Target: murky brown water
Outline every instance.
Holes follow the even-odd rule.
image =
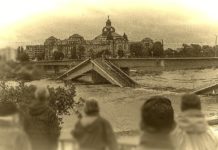
[[[111,122],[115,131],[119,132],[122,131],[137,130],[139,129],[140,113],[140,108],[143,102],[149,97],[155,95],[164,95],[172,100],[175,113],[179,113],[179,102],[181,94],[183,94],[183,91],[188,91],[195,88],[214,83],[218,81],[218,69],[206,69],[204,70],[191,70],[175,71],[163,72],[156,74],[149,74],[141,76],[135,76],[133,77],[136,81],[145,86],[145,88],[131,89],[133,88],[123,88],[117,87],[110,85],[76,85],[77,96],[76,98],[82,97],[87,99],[94,98],[98,100],[100,104],[101,110],[101,114]],[[201,97],[204,111],[207,116],[218,115],[218,97]],[[64,123],[62,133],[62,137],[66,138],[70,137],[70,132],[73,128],[74,124],[77,119],[74,115],[69,116],[64,116]],[[44,80],[31,82],[34,84],[48,84],[51,86],[63,86],[63,83],[58,83],[54,81]],[[176,89],[177,92],[173,92],[166,89],[170,86],[172,89]],[[155,91],[153,87],[158,87]]]

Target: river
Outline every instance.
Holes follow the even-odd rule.
[[[163,95],[171,99],[173,104],[176,115],[179,111],[179,104],[180,96],[185,92],[187,92],[199,87],[217,82],[218,80],[218,69],[203,69],[201,70],[188,70],[166,71],[147,74],[141,75],[132,75],[131,77],[144,87],[140,88],[122,88],[114,86],[109,84],[99,85],[75,84],[76,88],[76,95],[75,99],[81,98],[89,99],[93,98],[99,101],[102,116],[103,116],[110,121],[113,127],[116,132],[132,131],[136,131],[139,129],[140,115],[140,108],[142,104],[145,100],[151,96],[156,95]],[[201,96],[204,111],[206,115],[211,116],[218,115],[218,105],[216,96]],[[77,119],[73,114],[69,116],[64,116],[64,123],[61,136],[63,138],[67,138],[71,137],[69,132],[72,130]],[[55,87],[56,86],[63,86],[63,83],[51,80],[47,80],[43,79],[38,81],[32,81],[31,84],[44,84]]]

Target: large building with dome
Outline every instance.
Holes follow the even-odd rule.
[[[102,33],[94,38],[93,40],[85,40],[84,37],[78,34],[74,34],[69,37],[69,38],[61,40],[53,36],[52,36],[45,40],[44,44],[42,45],[28,45],[26,46],[26,50],[30,57],[32,59],[36,58],[40,53],[44,53],[45,60],[46,59],[52,59],[54,51],[62,51],[64,55],[65,58],[76,58],[80,56],[75,56],[76,52],[77,54],[82,51],[87,57],[91,52],[93,53],[97,53],[101,51],[107,50],[114,56],[118,55],[117,54],[118,50],[123,50],[125,54],[127,51],[128,53],[128,39],[126,34],[121,35],[117,33],[115,29],[112,25],[112,23],[109,17],[108,18],[105,27],[103,27],[101,31]]]
[[[112,23],[108,15],[108,17],[106,23],[106,24],[101,30],[101,34],[93,38],[95,39],[89,40],[85,40],[84,37],[78,34],[74,34],[69,37],[69,38],[61,40],[53,36],[52,36],[45,40],[44,44],[42,45],[28,45],[26,46],[26,50],[30,57],[30,59],[34,59],[40,54],[44,54],[44,59],[48,60],[53,58],[53,54],[55,51],[59,51],[63,52],[64,56],[64,58],[69,59],[75,58],[88,57],[93,53],[95,54],[106,50],[110,52],[111,56],[115,57],[118,55],[118,51],[121,50],[126,54],[129,53],[129,43],[127,35],[124,33],[121,35],[117,33],[115,27],[112,26]],[[86,56],[81,56],[81,55],[85,55]]]

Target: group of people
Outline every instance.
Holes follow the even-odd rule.
[[[140,140],[137,146],[137,150],[218,150],[218,139],[216,135],[208,124],[207,120],[202,112],[200,98],[194,94],[186,94],[181,97],[181,112],[175,117],[173,108],[170,99],[162,96],[157,96],[151,97],[145,101],[141,108],[141,120],[140,125],[141,133]],[[60,131],[57,114],[48,106],[48,101],[49,93],[47,88],[37,88],[35,92],[35,99],[29,104],[27,113],[23,114],[17,105],[12,102],[0,102],[0,150],[57,150]],[[75,139],[78,144],[80,150],[118,150],[119,148],[115,134],[110,123],[100,115],[100,109],[97,100],[86,100],[82,115],[80,116],[71,133],[73,138]]]
[[[139,150],[218,150],[218,138],[215,133],[209,125],[202,111],[200,98],[194,94],[186,94],[181,97],[181,113],[175,117],[173,108],[170,99],[162,96],[155,96],[150,98],[146,100],[142,106],[141,111],[141,121],[140,125],[141,131],[141,137],[136,149]],[[72,131],[72,135],[78,143],[80,150],[104,150],[107,148],[111,150],[115,150],[119,149],[119,147],[110,123],[99,115],[99,107],[97,101],[93,100],[90,100],[86,102],[83,115],[76,124],[74,130]]]

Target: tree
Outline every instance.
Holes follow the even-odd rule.
[[[175,57],[179,54],[178,53],[177,51],[170,48],[168,48],[168,49],[164,51],[164,56],[167,57]]]
[[[77,59],[78,58],[77,55],[76,47],[74,46],[72,50],[71,48],[71,59]]]
[[[90,49],[88,52],[88,56],[93,59],[95,58],[95,54],[93,50],[94,49]]]
[[[59,120],[60,130],[63,123],[63,117],[64,115],[68,115],[72,112],[74,112],[79,115],[79,108],[82,107],[84,103],[83,99],[79,99],[79,101],[75,102],[74,98],[76,94],[75,88],[73,84],[71,83],[65,83],[65,87],[56,87],[58,88],[48,87],[48,88],[50,95],[48,98],[49,105],[51,106],[58,116]],[[1,82],[0,85],[0,93],[1,91],[0,97],[0,101],[10,101],[15,103],[22,109],[20,109],[24,115],[28,113],[28,106],[31,100],[34,99],[34,94],[36,87],[33,85],[27,85],[23,82],[19,82],[19,86],[10,86],[5,83],[6,82]]]
[[[162,57],[164,53],[163,45],[160,41],[156,41],[153,45],[153,46],[150,52],[150,56],[155,57]]]
[[[25,62],[29,61],[29,56],[26,52],[22,52],[19,57],[19,61],[21,62]]]
[[[54,61],[55,60],[62,60],[64,57],[64,53],[59,51],[55,51],[53,54]]]
[[[202,54],[202,49],[200,45],[196,44],[190,44],[192,45],[185,44],[181,45],[183,46],[180,52],[178,53],[183,57],[197,57],[202,55],[201,52]]]
[[[78,48],[78,54],[77,55],[80,60],[83,56],[84,58],[85,52],[85,47],[80,45]]]
[[[192,50],[192,56],[197,57],[195,56],[200,56],[201,54],[201,46],[198,44],[191,44]]]
[[[143,45],[140,43],[134,43],[130,44],[130,53],[131,57],[142,57],[143,53]]]
[[[45,58],[45,53],[43,52],[44,53],[39,53],[36,57],[38,61],[46,59]]]
[[[29,55],[25,52],[23,47],[21,46],[20,48],[20,45],[17,49],[17,54],[16,59],[21,62],[24,62],[29,61]]]
[[[104,54],[104,57],[107,57],[112,55],[110,51],[107,49],[100,51],[96,53],[95,58],[101,58]]]

